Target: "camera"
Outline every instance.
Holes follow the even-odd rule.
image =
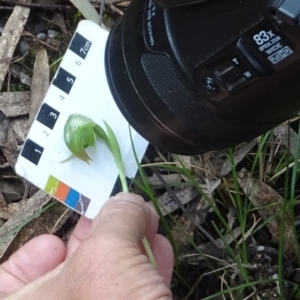
[[[132,127],[151,143],[164,150],[178,154],[191,155],[211,150],[224,149],[253,138],[267,131],[296,114],[300,109],[300,0],[211,0],[207,1],[159,0],[132,0],[126,12],[111,31],[106,47],[105,62],[107,79],[113,96],[119,108]]]

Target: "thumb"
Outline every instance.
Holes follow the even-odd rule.
[[[151,241],[154,237],[157,231],[158,225],[158,216],[154,209],[139,196],[131,193],[120,193],[109,199],[95,219],[90,232],[91,235],[97,234],[106,235],[130,242],[131,242],[137,245],[145,236]]]
[[[169,272],[162,272],[159,268],[155,270],[141,250],[140,245],[142,238],[147,237],[151,246],[151,238],[158,253],[165,253],[172,259],[171,249],[155,237],[158,224],[158,218],[155,212],[140,196],[129,193],[120,193],[106,202],[98,215],[94,220],[87,238],[68,259],[57,281],[62,286],[67,287],[66,279],[72,278],[72,289],[67,292],[76,295],[76,299],[171,299],[171,293],[168,287],[169,279],[172,268],[172,261],[164,265]]]

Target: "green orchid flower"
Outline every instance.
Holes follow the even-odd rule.
[[[69,117],[65,126],[64,131],[64,140],[67,146],[72,153],[77,157],[89,164],[92,159],[88,155],[85,150],[87,147],[91,146],[95,149],[96,138],[96,134],[94,130],[95,122],[91,119],[85,116],[78,114],[74,114]]]

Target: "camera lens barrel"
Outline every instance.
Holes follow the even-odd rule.
[[[226,148],[255,137],[268,130],[295,114],[300,109],[300,48],[299,27],[283,29],[274,24],[267,15],[266,10],[261,0],[234,0],[210,1],[177,8],[163,9],[152,0],[132,0],[125,14],[112,30],[107,43],[105,61],[108,82],[115,101],[129,123],[143,136],[153,144],[167,151],[182,154],[195,154],[210,150]]]

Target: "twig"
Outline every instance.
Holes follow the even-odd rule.
[[[26,57],[24,56],[27,56],[29,52],[27,51],[24,55],[20,57],[12,58],[12,63],[15,63],[20,61],[24,58]]]
[[[7,76],[7,92],[10,92],[11,76],[11,71],[9,68]]]
[[[2,169],[10,167],[9,163],[7,162],[4,163],[0,165],[0,169]]]
[[[1,58],[0,60],[0,63],[10,63],[10,62],[14,63],[19,61],[23,59],[28,53],[27,51],[23,56],[19,57],[18,56],[14,57],[10,58],[12,57]]]
[[[285,172],[286,172],[286,170],[294,166],[295,162],[290,163],[287,167],[285,167],[281,170],[275,174],[270,178],[269,177],[268,182],[272,181],[274,179]],[[298,161],[299,164],[300,160],[300,158]]]
[[[11,58],[7,57],[9,58],[4,58],[0,59],[0,63],[10,63],[13,58]]]
[[[271,171],[273,164],[275,149],[276,144],[272,143],[271,145],[270,143],[270,152],[267,164],[266,169],[264,176],[264,181],[262,182],[266,182],[267,178],[267,177],[271,172]]]
[[[30,183],[28,182],[24,179],[22,180],[24,185],[25,186],[23,195],[22,200],[28,199],[27,198],[29,194],[30,188]]]
[[[124,15],[124,12],[119,9],[115,6],[116,5],[111,4],[106,5],[111,9],[111,11],[116,13],[120,15],[120,16]]]
[[[15,7],[4,6],[0,6],[0,10],[13,10],[14,8]]]
[[[5,179],[18,179],[20,178],[16,175],[2,175],[2,178]]]
[[[59,224],[70,211],[70,208],[67,208],[58,219],[52,228],[50,232],[50,234],[54,234],[57,230],[57,228],[59,225]]]
[[[45,21],[55,25],[56,26],[57,26],[61,29],[64,34],[72,36],[72,34],[66,29],[68,28],[63,28],[64,26],[44,17],[40,16],[38,16],[40,19],[45,20]]]
[[[0,0],[0,2],[8,3],[14,5],[18,5],[24,7],[33,7],[47,9],[51,10],[56,9],[66,9],[68,10],[75,9],[75,7],[71,5],[54,4],[36,3],[25,3],[20,1],[12,0]],[[98,4],[93,4],[94,3],[99,3],[99,1],[90,1],[94,7],[97,8],[102,7]],[[10,10],[14,9],[14,7],[2,6],[0,6],[0,9]],[[118,2],[125,2],[123,1],[115,1]]]
[[[18,152],[20,152],[21,148],[19,150],[17,147],[13,148],[15,147],[11,147],[4,145],[0,144],[0,150],[1,148],[11,150]]]
[[[51,4],[32,3],[25,3],[20,1],[12,0],[1,0],[0,2],[9,3],[14,5],[18,5],[24,7],[34,7],[46,9],[73,9],[74,7],[69,5]]]
[[[43,45],[52,49],[58,52],[60,50],[47,43],[38,38],[34,35],[31,33],[27,31],[25,31],[21,34],[24,35],[30,36],[32,37],[37,40],[37,41]]]

